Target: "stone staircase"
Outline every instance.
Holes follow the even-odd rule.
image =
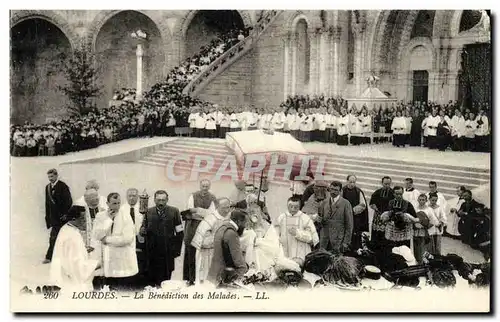
[[[324,174],[344,183],[348,174],[356,174],[358,186],[363,189],[368,198],[381,184],[381,178],[386,175],[391,177],[395,185],[401,185],[406,177],[413,177],[415,188],[422,192],[428,192],[428,182],[432,180],[437,182],[439,191],[443,193],[447,199],[456,198],[456,187],[464,184],[467,188],[472,189],[490,182],[490,172],[486,169],[477,169],[473,168],[411,162],[374,158],[356,158],[334,154],[325,154],[326,160],[324,167]],[[207,166],[206,162],[200,162],[204,156],[210,156],[214,160],[207,175],[214,178],[219,167],[225,159],[234,154],[225,145],[225,140],[220,139],[179,138],[141,159],[140,163],[156,166],[165,167],[172,158],[182,156],[190,161],[176,161],[174,169],[175,174],[190,174],[195,161],[202,167]],[[289,180],[283,177],[283,171],[277,170],[275,180],[271,181],[271,185],[280,185],[289,186]],[[312,162],[312,170],[315,172],[320,153],[310,152],[315,157]],[[222,176],[221,180],[231,181],[231,176]],[[235,168],[227,172],[237,176]],[[259,177],[258,173],[254,178],[258,182]],[[308,145],[304,144],[307,150]]]
[[[244,56],[248,51],[252,49],[255,43],[278,16],[283,11],[275,10],[269,10],[257,24],[253,26],[252,32],[244,39],[229,49],[209,65],[206,70],[199,74],[184,88],[183,93],[184,95],[195,96],[208,84],[216,77],[229,67],[240,58]]]

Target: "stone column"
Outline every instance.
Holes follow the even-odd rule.
[[[363,75],[364,51],[363,40],[366,23],[363,21],[356,22],[353,16],[351,27],[352,26],[354,37],[354,53],[355,57],[354,62],[354,71],[355,93],[356,96],[361,95],[363,89],[362,87],[364,82]]]
[[[333,27],[330,31],[330,35],[332,39],[332,45],[331,56],[332,76],[330,79],[330,95],[336,96],[340,94],[340,84],[341,79],[340,74],[340,45],[342,30],[340,27]]]
[[[310,61],[309,82],[308,91],[310,94],[314,94],[318,93],[319,85],[319,59],[321,54],[320,47],[320,41],[321,33],[317,32],[308,32],[308,37],[310,40]]]
[[[439,102],[441,102],[441,87],[444,79],[442,77],[439,72],[434,70],[430,70],[429,72],[428,89],[428,100]]]
[[[296,35],[294,32],[291,37],[289,42],[289,46],[291,49],[291,78],[290,95],[295,95],[296,93],[297,67],[297,40]]]
[[[445,88],[446,94],[446,102],[450,100],[454,100],[452,101],[458,100],[459,80],[459,71],[457,70],[452,70],[454,71],[449,71],[447,74],[447,83],[445,86],[448,88]]]
[[[138,100],[143,97],[142,96],[142,84],[143,64],[143,56],[144,54],[142,44],[137,44],[136,56],[137,58],[137,70],[136,91],[136,99]]]
[[[283,41],[284,47],[284,76],[283,80],[284,82],[284,99],[285,101],[287,97],[289,92],[289,83],[288,85],[289,79],[290,59],[290,43],[289,38],[285,38]]]
[[[329,93],[330,73],[330,58],[329,60],[330,52],[329,35],[326,31],[322,31],[319,37],[320,44],[319,63],[319,94],[323,94],[327,95]]]

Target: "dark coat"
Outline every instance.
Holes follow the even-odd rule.
[[[52,189],[50,182],[45,188],[45,220],[47,228],[56,227],[62,227],[65,223],[65,217],[72,205],[72,198],[70,190],[68,186],[63,182],[59,180]]]
[[[318,210],[318,214],[321,218],[320,247],[327,250],[335,253],[339,253],[345,251],[344,246],[350,246],[353,230],[353,215],[352,208],[349,201],[340,196],[336,203],[332,204],[333,200],[329,197],[322,202]]]
[[[356,196],[353,200],[348,200],[349,191],[346,185],[342,191],[342,197],[347,199],[350,203],[353,208],[358,205],[359,205],[361,201],[365,202],[366,208],[362,212],[356,215],[355,216],[353,212],[353,221],[354,233],[367,232],[369,231],[368,203],[365,196],[364,192],[360,188],[356,187],[354,188]],[[359,195],[361,194],[364,200],[359,200]]]
[[[149,275],[156,280],[163,280],[175,269],[174,262],[175,258],[180,256],[182,244],[184,236],[180,214],[178,208],[167,205],[163,216],[159,215],[156,207],[149,208],[144,221],[144,226],[146,226],[146,242],[148,266]]]
[[[217,230],[215,233],[214,242],[214,253],[207,280],[215,284],[219,284],[221,282],[223,273],[226,268],[233,268],[237,276],[242,277],[248,270],[248,266],[245,261],[240,244],[240,238],[235,227],[229,220],[225,220]]]

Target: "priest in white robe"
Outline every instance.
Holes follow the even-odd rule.
[[[227,198],[221,198],[216,200],[215,205],[218,209],[209,213],[205,216],[196,229],[195,234],[191,242],[191,245],[196,248],[195,263],[196,267],[195,284],[203,283],[207,278],[214,252],[214,243],[215,233],[224,220],[226,220],[230,214],[231,206],[231,201]]]
[[[406,178],[405,181],[405,190],[403,194],[403,199],[408,201],[414,206],[415,210],[419,204],[418,199],[421,193],[416,189],[414,187],[412,178]]]
[[[86,247],[82,232],[86,229],[85,208],[81,206],[72,206],[67,215],[68,221],[61,229],[56,240],[52,259],[50,267],[50,279],[51,283],[60,287],[63,292],[68,291],[89,291],[93,290],[92,280],[93,274],[98,267],[98,260],[94,259],[90,259],[89,253],[93,249]]]
[[[247,228],[240,238],[241,246],[244,253],[245,259],[249,267],[261,272],[273,275],[274,271],[274,267],[279,260],[284,257],[282,248],[281,248],[278,234],[273,226],[264,219],[263,213],[260,207],[253,207],[247,210],[250,221]]]
[[[307,254],[311,252],[312,248],[319,243],[319,239],[313,220],[307,215],[300,211],[300,199],[296,197],[289,198],[287,203],[288,211],[280,215],[276,221],[275,227],[278,234],[281,246],[285,257],[292,259],[297,258],[304,260]]]
[[[396,111],[396,116],[393,120],[392,123],[391,128],[393,132],[393,146],[400,147],[400,146],[404,147],[405,145],[405,139],[404,141],[406,130],[406,122],[400,111]]]

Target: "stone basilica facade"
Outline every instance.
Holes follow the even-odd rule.
[[[321,94],[354,98],[366,89],[366,78],[373,74],[380,78],[379,89],[399,100],[428,100],[443,102],[460,99],[459,81],[462,70],[462,53],[468,44],[490,45],[489,15],[484,11],[389,10],[385,11],[301,11],[289,10],[279,12],[268,28],[252,43],[252,47],[196,92],[196,96],[223,105],[256,106],[279,105],[289,94]],[[105,107],[114,90],[124,87],[136,88],[136,52],[131,32],[141,29],[149,36],[144,49],[143,86],[146,91],[186,58],[196,53],[218,33],[226,29],[256,26],[264,11],[145,11],[117,10],[99,11],[59,10],[49,11],[23,10],[11,12],[11,120],[15,123],[29,121],[40,123],[56,119],[66,113],[66,97],[56,88],[65,80],[60,68],[63,56],[82,44],[88,44],[96,54],[100,81],[104,92],[97,101],[98,107]]]

